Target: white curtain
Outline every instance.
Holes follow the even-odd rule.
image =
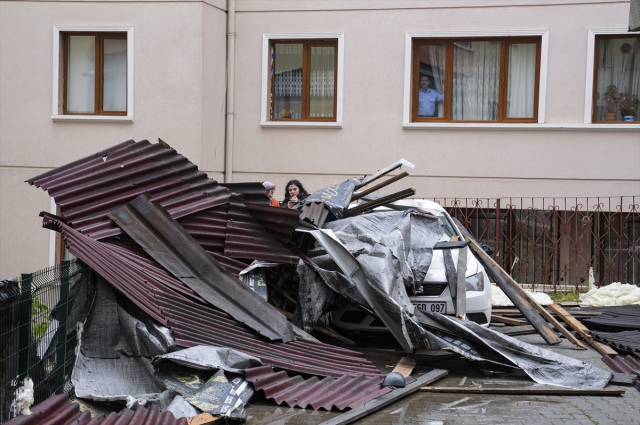
[[[439,93],[444,94],[445,84],[445,75],[446,53],[446,45],[429,45],[426,46],[430,60],[433,75],[433,79],[436,89]],[[443,117],[443,102],[436,102],[437,112],[436,116]]]
[[[333,117],[334,107],[334,92],[335,80],[334,76],[335,58],[335,47],[329,46],[310,47],[310,96],[309,113],[310,117]]]
[[[604,104],[602,98],[607,87],[611,85],[615,85],[620,93],[635,94],[640,95],[640,38],[624,38],[622,39],[606,39],[600,40],[599,50],[598,75],[597,89],[598,93],[597,108],[597,114],[596,119],[599,121],[603,120]],[[636,121],[640,118],[636,115]]]
[[[473,120],[477,121],[490,120],[496,120],[498,116],[499,78],[500,66],[500,41],[476,41],[472,42],[454,42],[452,110],[452,120]]]
[[[126,111],[127,89],[127,39],[104,39],[104,60],[103,67],[104,71],[103,102],[103,110],[108,111]]]
[[[536,44],[509,44],[509,51],[508,77],[507,100],[507,117],[530,118],[534,117],[534,110],[536,59]]]
[[[303,44],[276,44],[275,48],[272,52],[272,58],[274,65],[273,114],[275,118],[283,118],[300,119],[302,106],[302,76]],[[282,112],[287,115],[281,116]]]

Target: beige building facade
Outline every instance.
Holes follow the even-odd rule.
[[[26,179],[128,139],[157,141],[160,137],[218,181],[273,181],[277,186],[276,197],[282,197],[286,180],[299,178],[311,192],[356,175],[369,174],[402,157],[416,165],[410,177],[387,190],[414,187],[421,198],[570,197],[625,196],[640,195],[640,119],[599,122],[600,87],[593,82],[598,62],[596,48],[604,37],[633,41],[638,34],[627,34],[629,1],[519,0],[471,0],[449,1],[412,0],[342,1],[243,0],[171,1],[0,1],[0,276],[12,276],[48,266],[54,259],[55,239],[42,227],[38,212],[53,210],[48,194],[24,183]],[[454,114],[416,120],[417,82],[416,42],[454,46],[447,66],[455,65],[456,51],[489,40],[508,46],[511,39],[536,44],[532,107],[526,120],[456,119]],[[326,119],[279,119],[272,100],[275,88],[273,57],[276,43],[306,45],[321,42],[332,48],[331,99],[334,109]],[[73,71],[74,52],[70,38],[103,37],[121,41],[97,44],[104,75]],[[89,101],[93,112],[81,115],[70,110],[74,78],[84,84],[86,78],[102,82],[105,90]],[[445,109],[455,107],[456,85],[469,75],[455,71],[442,77]],[[498,115],[508,117],[510,85],[495,89]],[[121,76],[120,106],[108,106],[106,90],[119,82],[111,78],[109,69]],[[633,95],[635,71],[640,75],[640,52],[632,51],[630,86],[625,93]],[[441,70],[431,64],[423,69],[434,79]],[[514,72],[505,61],[503,72]]]

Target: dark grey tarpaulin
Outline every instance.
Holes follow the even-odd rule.
[[[224,268],[213,258],[159,205],[151,204],[149,194],[143,194],[125,206],[110,214],[109,217],[139,244],[143,247],[148,254],[209,303],[219,308],[271,340],[280,339],[285,342],[293,341],[295,336],[291,325],[284,316]]]
[[[455,340],[457,344],[466,343],[477,357],[482,352],[481,357],[492,359],[497,355],[505,363],[512,364],[525,372],[535,381],[542,384],[582,389],[601,389],[605,387],[613,375],[609,372],[578,360],[524,342],[484,327],[474,322],[459,319],[437,313],[427,312],[427,316],[453,333],[456,337],[447,337],[451,340]],[[454,351],[450,343],[440,347],[441,343],[432,339],[433,348]]]
[[[363,177],[354,177],[342,183],[322,189],[312,194],[303,200],[303,204],[308,205],[312,203],[323,203],[328,210],[334,215],[336,219],[341,219],[344,215],[344,211],[349,205],[352,194],[356,187],[360,185],[363,180]]]

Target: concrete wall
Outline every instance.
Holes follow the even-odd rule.
[[[38,212],[51,208],[47,193],[23,183],[28,178],[128,139],[157,141],[160,137],[212,175],[221,175],[223,168],[226,35],[226,21],[225,2],[43,2],[1,1],[0,9],[0,276],[12,276],[48,266],[49,232],[42,229]],[[56,122],[51,120],[52,88],[53,25],[134,25],[134,123]]]

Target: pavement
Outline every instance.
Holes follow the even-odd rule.
[[[490,395],[415,393],[390,405],[385,408],[358,421],[361,425],[404,424],[429,425],[467,425],[484,424],[519,425],[525,424],[608,425],[640,425],[640,392],[633,387],[609,385],[606,389],[621,389],[626,391],[622,396],[580,396]],[[534,386],[534,382],[521,374],[503,374],[491,377],[476,369],[467,367],[466,362],[458,360],[448,360],[418,357],[418,365],[411,376],[418,377],[435,366],[450,370],[450,375],[430,385],[437,386],[469,386],[469,382],[486,387],[519,387]],[[276,405],[271,401],[257,398],[247,409],[249,416],[248,425],[267,424],[312,425],[321,423],[340,414],[340,412],[315,411]],[[587,350],[579,350],[564,339],[558,345],[548,346],[540,336],[536,334],[515,337],[521,340],[611,371],[601,359],[601,355],[591,347]],[[388,373],[402,356],[400,351],[390,350],[367,350],[364,355],[382,370]]]

